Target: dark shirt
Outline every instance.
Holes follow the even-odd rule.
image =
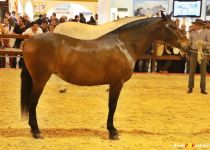
[[[26,29],[26,27],[21,28],[20,26],[16,24],[14,30],[12,31],[16,34],[18,34],[22,35],[22,34]],[[14,46],[14,48],[20,48],[20,45],[23,40],[24,39],[16,39]]]

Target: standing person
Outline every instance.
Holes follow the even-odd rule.
[[[197,63],[199,61],[200,65],[200,69],[201,75],[200,85],[201,93],[204,94],[208,94],[206,90],[206,72],[207,56],[204,54],[202,59],[200,61],[200,59],[198,60],[198,56],[199,56],[201,52],[197,51],[199,50],[199,45],[203,46],[201,48],[201,49],[203,53],[207,53],[207,49],[206,44],[210,44],[210,31],[206,30],[203,29],[204,24],[203,20],[199,19],[196,19],[195,22],[192,22],[193,25],[194,23],[195,31],[192,31],[189,38],[192,43],[191,48],[192,52],[190,58],[190,65],[189,76],[188,89],[187,93],[191,93],[193,92],[194,84],[194,77],[196,69]]]
[[[48,22],[46,20],[42,20],[42,22],[40,28],[41,28],[43,33],[46,33],[48,30]]]
[[[4,22],[3,29],[4,32],[2,33],[7,34],[12,34],[12,33],[14,29],[9,23],[9,20],[6,18],[4,18]],[[14,40],[7,38],[5,39],[3,39],[3,46],[6,47],[11,47],[14,45],[14,41],[13,43],[10,42]]]
[[[23,31],[24,33],[26,29],[23,17],[20,17],[18,20],[18,24],[16,24],[14,30],[13,29],[13,34],[18,34],[22,35]],[[10,64],[12,68],[15,68],[17,63],[18,63],[20,68],[22,67],[22,64],[23,60],[24,59],[20,58],[19,62],[16,62],[16,58],[11,58],[11,62]],[[14,44],[14,48],[20,48],[21,42],[24,40],[22,39],[16,39],[15,43]]]
[[[52,21],[55,21],[56,25],[60,22],[59,21],[57,17],[56,18],[56,13],[53,13],[51,17],[50,18],[50,22],[52,25]]]
[[[6,17],[9,21],[9,24],[14,27],[15,26],[15,22],[13,17],[12,17],[10,12],[8,11],[6,11],[5,14],[5,19]]]
[[[14,20],[15,24],[17,24],[16,12],[14,11],[12,11],[12,16]]]
[[[23,17],[26,29],[30,28],[30,24],[31,24],[29,16],[28,16],[26,13]]]

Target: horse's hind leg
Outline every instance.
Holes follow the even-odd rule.
[[[114,115],[116,108],[118,100],[123,84],[121,83],[116,83],[118,84],[114,84],[110,85],[109,96],[109,110],[107,124],[107,128],[109,131],[109,138],[113,140],[115,140],[119,139],[118,136],[118,132],[116,128],[114,126],[113,121]]]
[[[43,138],[41,135],[41,133],[38,126],[36,114],[36,107],[38,103],[38,101],[43,90],[45,85],[46,85],[47,79],[46,81],[38,82],[34,82],[33,84],[33,88],[29,98],[30,99],[29,108],[29,124],[31,128],[31,132],[34,138],[38,139]]]

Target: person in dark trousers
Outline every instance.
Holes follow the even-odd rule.
[[[192,53],[191,51],[190,62],[189,78],[188,85],[188,93],[192,93],[193,92],[194,84],[194,77],[199,56],[200,54],[198,45],[202,45],[201,49],[203,53],[207,53],[207,49],[206,45],[209,44],[210,44],[210,31],[208,30],[203,29],[204,24],[203,20],[199,19],[196,19],[195,22],[191,22],[193,23],[195,27],[195,31],[191,32],[191,33],[189,38],[192,44],[191,47]],[[207,55],[204,54],[202,59],[199,59],[200,61],[200,70],[201,76],[200,85],[201,93],[204,94],[208,94],[206,90],[206,71]]]
[[[23,17],[20,17],[18,20],[18,24],[16,24],[14,30],[13,29],[13,34],[18,34],[22,35],[23,31],[24,33],[26,29]],[[19,61],[20,62],[16,62],[16,58],[12,58],[11,63],[12,61],[11,66],[13,68],[17,67],[16,66],[16,63],[19,63],[19,67],[22,68],[23,59],[21,57]],[[14,46],[14,48],[20,48],[21,42],[24,40],[22,39],[16,39]]]

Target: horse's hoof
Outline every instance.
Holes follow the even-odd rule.
[[[112,135],[114,134],[110,134],[109,137],[110,140],[119,140],[119,138],[117,134]]]
[[[33,138],[38,139],[44,139],[44,137],[40,134],[42,133],[33,133]]]

